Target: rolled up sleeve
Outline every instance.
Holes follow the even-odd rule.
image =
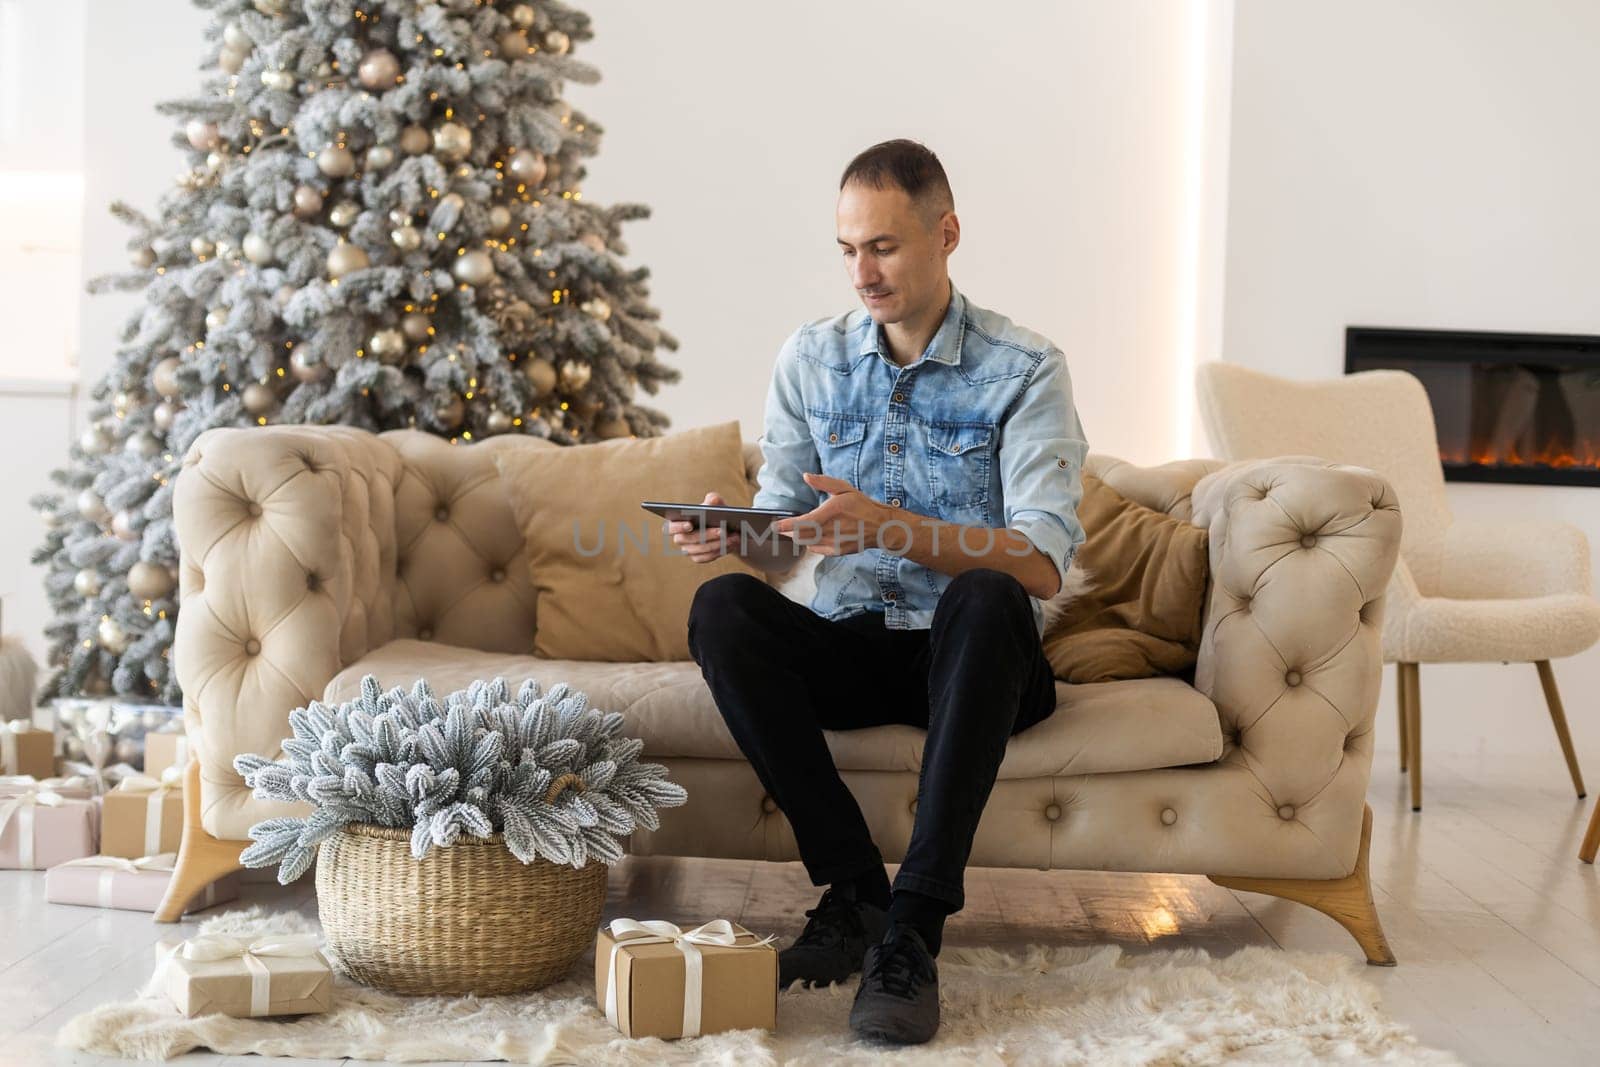
[[[758,488],[752,504],[757,507],[780,508],[802,512],[810,511],[821,502],[821,494],[806,484],[801,476],[804,471],[820,471],[819,458],[806,416],[800,388],[795,352],[798,331],[784,343],[776,361],[765,405],[763,432],[759,440],[764,461],[757,475]]]
[[[1002,426],[999,459],[1006,526],[1021,533],[1055,565],[1062,585],[1085,534],[1076,514],[1082,497],[1081,471],[1089,449],[1074,403],[1069,373],[1063,352],[1052,348],[1040,362]]]

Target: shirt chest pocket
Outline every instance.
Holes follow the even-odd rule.
[[[933,500],[951,521],[988,522],[989,487],[993,457],[993,428],[987,425],[935,423],[929,425],[928,474]]]
[[[849,482],[853,487],[860,488],[860,460],[867,427],[865,420],[836,416],[812,415],[811,422],[823,474]]]

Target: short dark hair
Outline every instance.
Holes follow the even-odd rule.
[[[902,138],[878,143],[859,153],[844,170],[840,182],[840,190],[853,181],[874,189],[899,188],[906,192],[930,229],[943,213],[954,209],[953,195],[944,169],[937,156],[922,143]]]

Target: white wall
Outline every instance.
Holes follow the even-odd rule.
[[[1550,0],[1513,4],[1484,0],[1351,0],[1335,5],[1307,0],[1238,0],[1235,23],[1224,335],[1225,359],[1294,378],[1324,378],[1343,373],[1343,328],[1351,324],[1600,333],[1600,142],[1594,135],[1594,101],[1600,98],[1600,6],[1586,0]],[[1427,744],[1489,752],[1514,748],[1548,752],[1552,774],[1564,774],[1532,666],[1425,666],[1421,677]],[[1461,517],[1543,516],[1575,522],[1600,546],[1600,489],[1452,483],[1450,501]],[[1592,781],[1600,786],[1600,713],[1591,696],[1600,685],[1600,650],[1556,664],[1574,735]],[[1393,712],[1393,672],[1385,680],[1385,714]]]

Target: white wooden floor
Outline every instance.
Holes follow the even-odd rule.
[[[1543,757],[1427,755],[1425,812],[1411,814],[1392,750],[1378,752],[1369,798],[1375,813],[1372,866],[1380,915],[1401,965],[1364,972],[1381,988],[1389,1012],[1413,1027],[1423,1041],[1483,1064],[1589,1064],[1600,1062],[1600,869],[1578,863],[1575,852],[1592,802],[1576,802],[1554,741]],[[968,874],[969,907],[950,924],[947,943],[1118,943],[1132,951],[1191,946],[1222,954],[1250,944],[1358,954],[1354,943],[1331,921],[1301,906],[1218,888],[1198,877],[985,870]],[[153,940],[176,928],[155,926],[142,914],[43,904],[42,875],[0,871],[0,1063],[11,1065],[113,1063],[55,1049],[50,1042],[57,1025],[80,1010],[127,994],[148,975]],[[798,865],[650,858],[627,861],[612,873],[607,914],[659,917],[718,915],[738,918],[753,929],[792,934],[815,895]],[[248,885],[244,900],[315,910],[308,877],[304,886]],[[194,1053],[180,1063],[264,1067],[268,1060]],[[355,1061],[271,1061],[331,1066]],[[1600,781],[1600,764],[1590,760],[1589,776]]]

